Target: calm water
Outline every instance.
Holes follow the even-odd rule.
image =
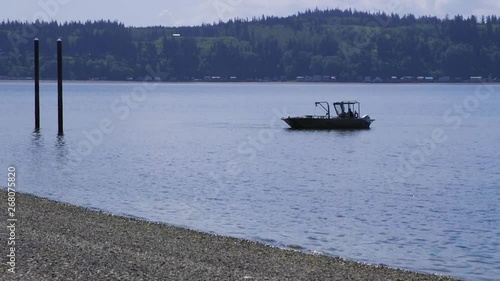
[[[330,255],[420,271],[441,273],[472,280],[499,280],[500,269],[500,86],[460,85],[254,84],[148,84],[72,83],[65,84],[65,137],[57,138],[57,107],[56,84],[42,84],[42,132],[34,135],[32,83],[0,83],[0,159],[4,169],[10,164],[17,165],[21,191],[83,206],[155,221],[159,221],[215,233],[261,241],[279,246],[300,245],[306,251],[317,251]],[[361,112],[376,119],[369,131],[290,131],[279,117],[322,112],[313,106],[315,101],[335,101],[343,99],[356,99],[362,102]]]

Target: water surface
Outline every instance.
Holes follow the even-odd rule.
[[[57,103],[56,84],[42,83],[42,131],[33,134],[33,86],[29,83],[0,83],[1,156],[3,167],[14,163],[19,171],[20,191],[109,212],[173,224],[210,232],[261,241],[279,246],[300,245],[306,251],[315,251],[356,260],[426,272],[436,272],[472,280],[496,280],[500,274],[500,188],[500,116],[500,87],[477,85],[442,85],[302,84],[152,84],[128,83],[65,83],[65,135],[57,138]],[[283,116],[322,113],[313,105],[315,101],[336,101],[345,99],[361,101],[361,113],[376,119],[369,131],[292,131],[279,119]]]

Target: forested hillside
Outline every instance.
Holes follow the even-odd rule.
[[[356,81],[366,76],[387,78],[393,76],[444,76],[468,78],[472,76],[500,77],[500,21],[495,15],[481,18],[456,16],[452,18],[421,17],[366,13],[347,10],[314,10],[283,18],[267,17],[248,19],[235,19],[230,21],[191,27],[127,27],[123,24],[111,21],[56,23],[27,23],[7,21],[0,23],[0,77],[33,77],[33,38],[39,38],[41,49],[41,73],[43,79],[54,79],[56,75],[56,40],[61,37],[63,41],[65,78],[80,80],[96,79],[117,80],[143,79],[149,75],[148,66],[162,70],[161,79],[167,81],[191,80],[208,76],[217,76],[227,79],[232,76],[239,80],[284,77],[294,80],[298,76],[315,75],[336,76],[338,81]]]

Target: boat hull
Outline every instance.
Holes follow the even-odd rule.
[[[290,117],[281,119],[286,123],[293,129],[311,129],[315,130],[324,129],[369,129],[370,125],[373,121],[372,119],[360,118],[319,118],[297,117]]]

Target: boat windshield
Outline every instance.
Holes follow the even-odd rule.
[[[359,102],[353,101],[346,101],[342,102],[339,102],[333,103],[336,112],[339,118],[358,118],[360,111],[360,107]]]
[[[334,106],[336,111],[338,115],[342,115],[340,114],[345,113],[345,108],[343,103],[334,103]]]

